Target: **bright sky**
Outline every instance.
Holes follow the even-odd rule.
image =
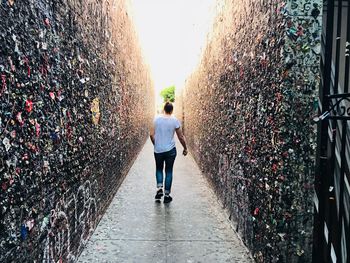
[[[130,0],[132,14],[146,61],[150,65],[155,85],[156,99],[162,89],[171,85],[176,85],[176,88],[182,88],[184,81],[191,73],[199,61],[199,57],[201,53],[201,49],[204,44],[212,22],[213,16],[213,9],[215,0]]]

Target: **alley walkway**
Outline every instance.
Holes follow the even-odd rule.
[[[250,262],[245,248],[241,243],[232,229],[226,217],[209,188],[206,180],[202,177],[198,168],[191,156],[182,157],[182,147],[178,144],[178,156],[175,163],[173,186],[172,190],[173,202],[169,204],[158,203],[154,202],[155,188],[155,178],[154,174],[155,168],[152,144],[148,141],[141,152],[104,216],[80,257],[78,262],[133,262],[142,263],[151,262],[184,263],[201,262]]]

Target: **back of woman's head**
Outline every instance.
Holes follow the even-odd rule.
[[[166,102],[164,106],[164,109],[165,113],[170,114],[173,112],[173,104],[169,102]]]

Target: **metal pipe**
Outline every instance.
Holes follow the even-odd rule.
[[[328,121],[324,121],[318,122],[318,136],[317,140],[318,144],[317,151],[315,183],[315,188],[319,202],[319,206],[318,213],[315,212],[313,239],[313,256],[312,261],[315,263],[325,262],[323,256],[324,254],[319,252],[324,250],[325,245],[326,247],[326,242],[324,236],[325,204],[328,198],[328,185],[327,174],[325,174],[328,160],[321,159],[320,156],[327,156],[328,134]],[[330,90],[331,76],[330,76],[332,61],[332,56],[334,12],[334,1],[332,0],[325,1],[326,15],[327,17],[325,34],[324,65],[321,64],[323,80],[319,95],[322,103],[322,109],[329,109],[329,101],[325,96],[330,94]]]

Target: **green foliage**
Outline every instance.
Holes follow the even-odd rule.
[[[175,100],[175,86],[169,86],[171,87],[164,88],[161,92],[160,94],[164,101],[165,102],[169,101],[170,102],[174,102]]]

